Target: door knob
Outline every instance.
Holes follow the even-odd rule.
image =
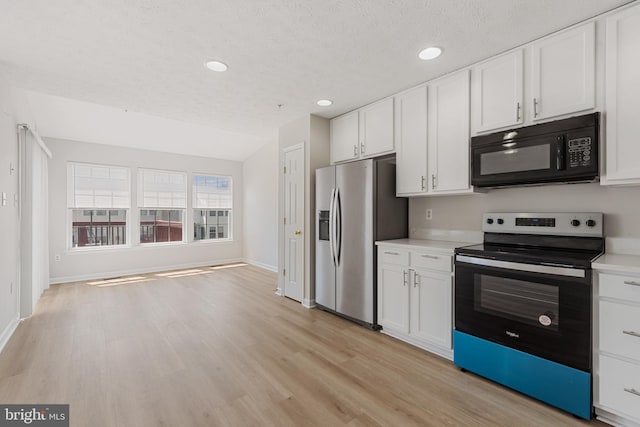
[[[296,235],[298,235],[302,234],[301,230],[297,230],[293,233]]]

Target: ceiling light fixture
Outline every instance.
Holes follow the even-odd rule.
[[[441,55],[442,51],[442,49],[438,47],[428,47],[419,52],[418,57],[423,60],[429,60],[434,59]]]
[[[219,72],[223,72],[227,70],[228,66],[224,63],[216,60],[211,60],[213,61],[206,61],[205,66],[209,69],[213,71]]]
[[[325,107],[325,106],[329,106],[333,104],[333,101],[326,99],[322,99],[317,101],[317,105]]]

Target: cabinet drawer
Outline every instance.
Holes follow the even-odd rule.
[[[452,257],[448,255],[445,255],[434,253],[411,251],[411,267],[422,268],[451,272],[452,270]]]
[[[378,264],[389,264],[409,266],[409,255],[408,251],[400,249],[380,246],[378,250]]]
[[[627,276],[601,273],[599,277],[600,296],[616,298],[640,303],[640,277]]]
[[[640,364],[640,321],[640,307],[633,306],[606,301],[599,302],[600,312],[599,328],[600,344],[600,350],[609,352],[630,358],[636,359]]]
[[[599,383],[599,403],[604,406],[640,420],[640,365],[630,363],[607,356],[600,356]]]

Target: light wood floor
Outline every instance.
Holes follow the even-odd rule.
[[[0,403],[70,403],[71,426],[444,426],[556,426],[603,425],[596,421],[586,422],[469,373],[462,373],[450,362],[379,333],[368,330],[320,310],[307,310],[296,302],[274,295],[276,274],[251,266],[205,270],[160,276],[151,274],[127,282],[75,283],[53,286],[44,294],[33,317],[21,323],[0,357]]]

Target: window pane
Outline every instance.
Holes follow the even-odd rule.
[[[213,209],[220,208],[232,210],[232,186],[231,177],[226,176],[206,175],[194,175],[192,180],[193,192],[193,208]]]
[[[104,246],[125,245],[127,233],[127,210],[123,209],[113,210],[94,210],[72,209],[72,226],[71,247],[89,247]]]
[[[68,207],[73,208],[128,208],[130,205],[130,188],[129,169],[124,167],[120,167],[97,165],[69,164],[69,174],[70,178],[69,185]]]
[[[194,240],[205,240],[230,239],[229,230],[231,229],[230,222],[231,217],[228,210],[223,211],[218,209],[213,210],[203,209],[194,209]]]
[[[143,245],[145,243],[166,242],[183,241],[183,210],[146,210],[140,210],[140,241]]]
[[[186,174],[179,172],[162,171],[145,169],[139,169],[139,197],[138,201],[140,207],[186,208]]]

